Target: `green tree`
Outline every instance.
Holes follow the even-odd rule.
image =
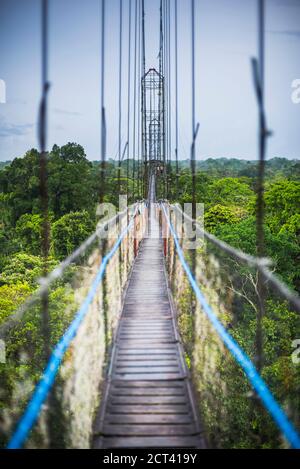
[[[24,214],[17,220],[15,232],[21,250],[35,255],[39,255],[41,251],[41,240],[42,224],[42,220],[41,215],[37,214]]]
[[[273,232],[281,229],[282,225],[288,222],[290,217],[299,213],[300,201],[300,182],[288,180],[289,179],[282,179],[269,185],[266,190],[265,195],[267,222]]]
[[[6,285],[0,285],[0,324],[5,321],[8,317],[14,313],[19,305],[23,303],[26,299],[32,292],[32,287],[27,283],[15,282],[17,283]]]
[[[211,205],[219,204],[228,205],[233,205],[242,207],[246,207],[254,196],[254,192],[250,189],[249,184],[244,181],[248,181],[246,178],[242,180],[237,178],[222,178],[216,180],[212,182],[209,189],[210,201]]]
[[[7,215],[13,227],[20,216],[26,213],[36,213],[40,210],[39,191],[39,154],[37,150],[33,149],[25,154],[24,158],[15,158],[10,165],[4,168],[4,170],[0,172],[0,192],[7,195],[7,199],[9,196],[9,203],[7,206]]]
[[[300,253],[300,247],[294,234],[286,231],[282,232],[273,233],[267,224],[265,227],[265,235],[266,255],[273,260],[276,269],[276,273],[282,276],[283,280],[296,289],[299,282],[300,270],[298,261]],[[253,255],[256,255],[256,240],[255,217],[251,216],[234,224],[219,224],[214,232],[217,236],[233,246]]]
[[[94,228],[94,223],[90,215],[87,211],[80,212],[72,212],[62,217],[52,225],[52,251],[57,258],[62,259],[70,254],[90,235]]]
[[[236,212],[233,208],[225,206],[220,204],[216,204],[208,210],[205,211],[204,218],[205,228],[211,232],[215,232],[216,228],[221,225],[231,225],[238,222],[239,218]]]
[[[94,183],[92,175],[92,165],[87,159],[82,146],[73,143],[69,143],[61,147],[54,145],[50,157],[48,165],[49,179],[48,177],[49,195],[49,203],[50,209],[54,214],[55,220],[70,212],[85,210],[92,212],[95,210],[96,196],[94,192]]]
[[[44,261],[41,257],[32,255],[25,253],[20,252],[11,257],[10,262],[5,265],[0,275],[0,285],[3,284],[11,285],[15,283],[21,282],[21,283],[25,282],[33,286],[37,287],[37,280],[41,277],[43,273]],[[49,270],[53,268],[57,263],[56,259],[50,258],[48,261],[48,266]]]

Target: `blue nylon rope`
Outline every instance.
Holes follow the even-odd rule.
[[[164,206],[162,206],[166,219],[174,240],[179,258],[198,300],[207,316],[225,345],[235,359],[243,369],[251,384],[262,401],[266,409],[273,418],[287,440],[293,448],[300,449],[300,437],[293,425],[288,419],[281,407],[277,402],[266,384],[257,371],[253,363],[244,351],[226,330],[219,320],[206,300],[190,270],[178,241],[178,238],[171,222],[168,217]]]
[[[71,342],[76,335],[79,327],[86,315],[89,307],[95,297],[98,287],[102,280],[108,262],[113,257],[126,234],[129,230],[133,223],[134,217],[123,231],[116,242],[111,251],[104,256],[100,265],[98,272],[86,297],[76,314],[74,319],[65,333],[55,347],[51,355],[42,377],[35,389],[31,399],[24,413],[19,422],[15,432],[8,444],[7,449],[20,449],[28,437],[30,431],[38,418],[44,403],[51,389],[53,384],[63,357]]]

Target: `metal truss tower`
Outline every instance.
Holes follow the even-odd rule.
[[[142,144],[144,171],[145,178],[144,183],[145,194],[148,189],[149,174],[154,173],[165,173],[165,161],[166,157],[165,153],[166,149],[165,142],[165,121],[164,76],[152,67],[142,78],[141,87],[142,85]]]

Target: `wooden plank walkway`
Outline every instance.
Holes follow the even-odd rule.
[[[149,448],[154,447],[173,448],[177,447],[204,448],[205,444],[195,409],[192,392],[176,327],[176,323],[169,296],[162,249],[162,240],[153,236],[153,232],[159,232],[152,219],[152,237],[144,239],[134,265],[125,298],[107,383],[99,412],[95,422],[94,448]]]

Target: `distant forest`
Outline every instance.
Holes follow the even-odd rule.
[[[211,176],[220,176],[241,177],[241,176],[256,177],[257,160],[248,160],[233,158],[208,158],[208,159],[196,161],[196,169],[205,172],[209,172]],[[288,159],[280,157],[276,157],[266,161],[266,177],[272,177],[272,175],[287,177],[298,175],[300,178],[300,160]],[[190,160],[186,159],[178,161],[179,169],[186,169],[190,167]],[[0,162],[0,170],[11,164],[11,161],[6,161],[4,162]],[[108,162],[113,165],[117,165],[119,161],[109,158]],[[133,161],[131,158],[129,161],[131,170],[132,169]],[[91,162],[94,165],[98,165],[99,161],[96,160]],[[126,159],[122,164],[123,168],[128,164]],[[175,162],[173,160],[170,165],[175,166]]]

